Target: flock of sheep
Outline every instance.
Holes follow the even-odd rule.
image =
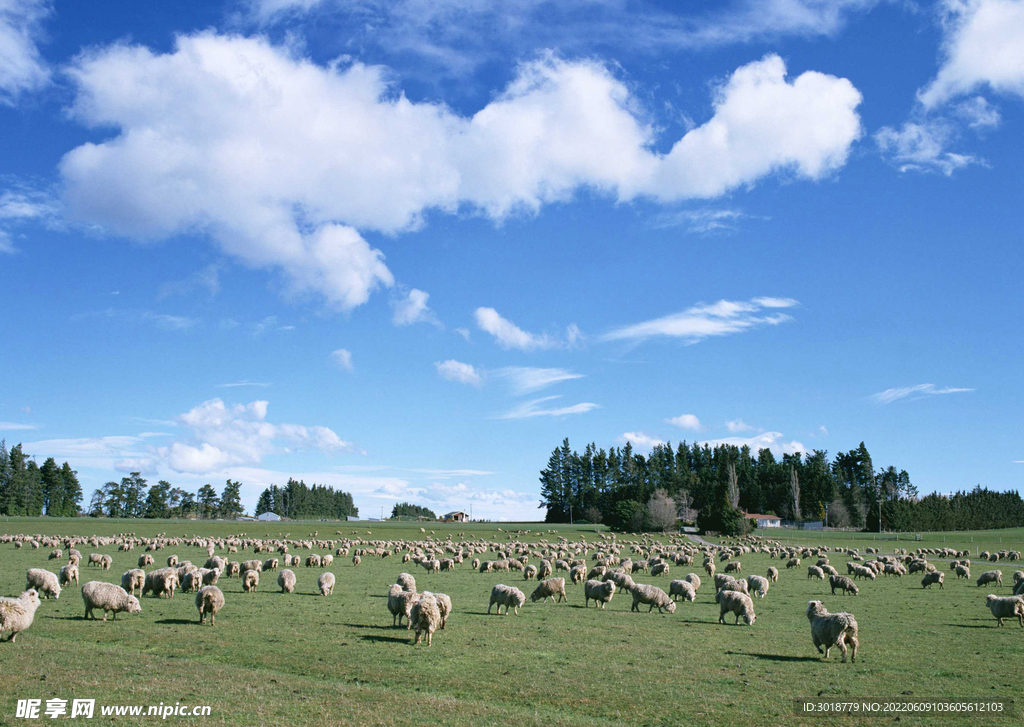
[[[63,588],[79,584],[80,546],[117,546],[120,551],[143,550],[135,567],[122,574],[121,585],[95,580],[80,585],[86,618],[96,618],[96,609],[104,614],[141,613],[141,596],[173,597],[176,589],[194,593],[200,625],[209,617],[212,626],[225,604],[224,592],[216,585],[221,577],[240,579],[243,593],[257,592],[263,573],[279,570],[276,581],[282,593],[293,593],[298,579],[292,568],[304,563],[292,550],[334,550],[334,554],[307,554],[306,568],[329,568],[336,557],[351,557],[355,567],[366,557],[399,559],[404,564],[416,564],[431,574],[454,570],[468,560],[472,569],[483,574],[517,571],[537,584],[529,600],[567,602],[566,583],[582,585],[584,605],[603,609],[618,593],[629,592],[634,612],[647,604],[649,612],[675,614],[678,602],[694,602],[702,580],[695,572],[668,582],[668,590],[632,580],[638,573],[669,577],[672,567],[691,566],[699,559],[713,584],[721,624],[729,614],[751,626],[757,622],[753,597],[764,599],[779,576],[778,568],[768,567],[765,576],[751,574],[742,579],[740,555],[759,552],[785,562],[785,569],[798,569],[804,560],[817,558],[807,569],[807,579],[828,580],[832,593],[859,595],[857,581],[922,573],[922,587],[944,586],[944,574],[927,556],[951,559],[950,570],[958,579],[971,579],[969,553],[947,549],[897,550],[894,555],[881,555],[876,548],[866,548],[867,558],[854,548],[792,547],[754,536],[716,546],[673,536],[666,545],[649,538],[624,542],[602,534],[596,542],[542,539],[530,545],[508,534],[508,542],[460,539],[370,540],[359,538],[318,539],[315,532],[313,539],[198,538],[143,538],[128,534],[112,538],[4,535],[0,541],[16,548],[50,549],[49,560],[66,560],[57,573],[43,568],[28,568],[25,592],[17,598],[0,598],[0,634],[10,631],[9,642],[31,626],[41,597],[58,599]],[[434,633],[444,629],[453,608],[449,595],[417,590],[414,576],[403,571],[386,593],[392,625],[414,630],[413,645],[424,639],[430,647]],[[856,661],[859,625],[851,613],[829,613],[820,600],[811,600],[806,609],[814,645],[827,658],[832,647]],[[1000,627],[1008,617],[1024,627],[1024,570],[1014,572],[1012,596],[987,595],[986,604]],[[491,588],[488,611],[518,614],[528,599],[521,589],[500,582]],[[201,568],[175,554],[166,557],[166,566],[146,571],[144,567],[155,565],[155,551],[190,547],[204,549],[208,558]],[[317,590],[323,597],[334,594],[336,575],[325,570],[317,578]],[[980,554],[984,562],[1017,561],[1022,557],[1019,551]],[[89,553],[87,565],[109,571],[113,558],[107,554]],[[993,569],[980,574],[976,585],[1002,585],[1002,571]],[[829,553],[848,556],[846,575],[841,575],[829,562]],[[225,557],[251,549],[254,554],[277,554],[267,558],[232,561]],[[490,552],[498,557],[481,561]]]

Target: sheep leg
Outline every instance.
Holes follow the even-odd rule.
[[[432,646],[432,634],[429,630],[427,633],[427,643],[428,647]]]
[[[734,625],[738,625],[739,617],[740,619],[740,615],[741,614],[737,613],[735,615],[735,620]]]
[[[829,658],[829,654],[831,647],[831,645],[826,644],[825,647],[824,653],[824,657],[826,660]]]
[[[842,656],[841,663],[845,663],[847,656],[847,650],[845,636],[839,641],[838,646],[841,650]]]
[[[851,662],[855,664],[856,658],[856,654],[858,646],[858,641],[852,634],[848,637],[848,641],[851,646]]]

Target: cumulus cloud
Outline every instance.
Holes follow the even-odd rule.
[[[755,436],[747,438],[739,437],[727,437],[700,443],[707,444],[713,448],[721,444],[730,445],[740,448],[747,446],[755,453],[762,449],[769,449],[776,457],[780,457],[784,454],[802,454],[808,452],[801,442],[793,440],[787,442],[783,440],[783,434],[779,432],[764,432]]]
[[[547,368],[508,366],[500,369],[495,373],[508,381],[515,394],[520,395],[534,392],[560,382],[575,379],[583,378],[582,374],[575,373],[559,368]]]
[[[350,372],[354,371],[354,366],[351,352],[348,349],[340,348],[331,352],[330,357],[332,361],[337,367]]]
[[[14,105],[21,93],[36,90],[46,85],[50,79],[50,72],[38,49],[38,43],[42,34],[41,23],[52,11],[51,0],[0,0],[0,104]]]
[[[930,382],[911,386],[890,388],[870,396],[878,404],[888,404],[898,400],[910,397],[917,399],[938,395],[973,392],[974,388],[938,387]]]
[[[205,232],[224,253],[253,268],[276,270],[283,276],[286,294],[319,296],[331,307],[348,311],[364,303],[375,290],[395,285],[383,255],[362,237],[360,229],[394,233],[419,228],[428,210],[454,213],[466,208],[499,221],[514,213],[533,213],[548,203],[568,200],[583,187],[625,202],[642,196],[667,202],[714,197],[751,185],[773,173],[816,181],[842,166],[860,132],[859,93],[848,80],[810,71],[788,80],[784,62],[774,54],[739,68],[715,91],[712,117],[680,138],[666,155],[655,151],[656,133],[636,96],[607,66],[593,59],[566,60],[549,53],[520,64],[508,86],[475,114],[463,117],[441,103],[408,100],[385,68],[337,61],[323,67],[266,39],[202,33],[177,37],[173,51],[159,54],[139,45],[116,44],[83,52],[67,71],[76,91],[71,116],[88,127],[118,130],[105,141],[85,143],[67,153],[59,164],[69,213],[113,234],[144,241]]]
[[[726,421],[726,427],[730,433],[736,433],[753,430],[753,427],[746,423],[741,419],[737,419],[733,420]]]
[[[642,432],[627,432],[622,434],[619,439],[623,443],[629,442],[633,445],[634,449],[638,449],[648,451],[652,449],[656,446],[664,445],[665,441],[653,436],[648,435]]]
[[[955,97],[971,93],[983,85],[995,92],[1024,97],[1024,0],[943,0],[940,6],[944,33],[942,48],[942,63],[934,79],[918,92],[918,98],[925,108],[931,109]]]
[[[694,431],[699,431],[702,427],[698,417],[692,414],[683,414],[673,418],[667,419],[666,422],[678,427]]]
[[[938,171],[947,176],[972,163],[980,163],[978,159],[972,156],[946,151],[947,147],[955,137],[956,129],[947,122],[940,119],[921,123],[907,122],[898,128],[890,127],[883,127],[876,132],[874,138],[881,153],[892,160],[901,172],[912,171]]]
[[[451,359],[441,362],[435,362],[435,366],[439,375],[446,380],[453,381],[477,387],[482,386],[483,380],[481,376],[471,364],[461,362]]]
[[[428,305],[429,293],[414,288],[409,290],[401,297],[392,300],[393,315],[392,320],[395,326],[404,326],[416,323],[429,323],[436,326],[441,326],[441,322]]]
[[[585,413],[600,407],[596,403],[585,402],[565,407],[558,407],[550,408],[542,406],[545,402],[552,401],[561,398],[561,395],[554,395],[527,401],[517,406],[508,412],[497,417],[501,419],[522,419],[543,416],[550,416],[554,417],[568,415]]]
[[[631,341],[642,341],[654,337],[680,338],[691,345],[712,336],[724,336],[742,332],[764,325],[777,325],[793,319],[786,313],[768,312],[798,306],[798,301],[788,298],[759,297],[746,301],[721,300],[713,304],[699,304],[681,312],[636,324],[617,328],[605,334],[602,339],[606,341],[626,340]]]
[[[482,330],[492,335],[501,347],[507,349],[513,348],[528,352],[558,346],[559,342],[546,334],[535,334],[525,331],[517,326],[511,321],[501,316],[494,308],[486,307],[479,307],[474,313],[477,325]]]

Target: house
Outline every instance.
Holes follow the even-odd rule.
[[[746,513],[745,518],[755,520],[757,527],[762,528],[781,527],[781,519],[777,516],[752,513]]]
[[[262,521],[280,521],[281,517],[275,513],[271,512],[266,512],[257,516],[257,520]]]
[[[467,513],[460,511],[452,511],[454,512],[447,513],[442,516],[442,520],[446,522],[465,522],[469,520]]]

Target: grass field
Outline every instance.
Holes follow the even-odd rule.
[[[570,604],[526,604],[518,617],[486,615],[489,588],[500,581],[520,586],[528,596],[534,585],[515,573],[479,574],[462,565],[456,572],[433,574],[396,558],[365,558],[359,568],[339,557],[330,569],[338,578],[334,597],[315,596],[318,569],[297,568],[296,594],[280,594],[274,573],[265,573],[258,594],[242,594],[239,579],[220,579],[227,602],[214,627],[198,627],[192,594],[142,599],[143,613],[106,622],[85,622],[79,591],[72,586],[56,601],[43,601],[33,626],[14,644],[0,643],[0,724],[33,723],[13,718],[18,698],[95,698],[98,704],[210,704],[213,715],[202,718],[169,717],[167,723],[246,726],[355,725],[754,725],[897,722],[896,717],[797,716],[792,700],[807,697],[1002,699],[1020,696],[1024,630],[1012,624],[998,630],[983,601],[987,592],[1009,595],[1015,564],[1002,564],[1004,588],[994,589],[956,581],[948,572],[944,590],[921,588],[919,575],[862,584],[860,597],[831,597],[827,583],[806,580],[806,569],[784,571],[765,599],[754,599],[758,617],[753,627],[720,625],[712,585],[706,577],[694,603],[680,603],[675,614],[631,613],[629,594],[618,594],[605,611],[584,610],[581,586],[567,586]],[[0,519],[0,533],[178,535],[288,537],[420,539],[419,524],[345,523],[254,523]],[[410,631],[392,628],[385,592],[402,570],[414,574],[420,589],[448,593],[455,607],[446,630],[435,634],[433,647],[411,647]],[[822,661],[811,643],[805,609],[812,598],[822,599],[831,611],[853,611],[860,624],[861,650],[857,664]],[[924,542],[878,541],[829,533],[783,533],[786,543],[895,546],[926,546],[1023,548],[1024,529],[988,533],[926,534]],[[542,524],[431,525],[437,539],[448,535],[507,542],[508,530],[531,529],[522,540],[598,538],[595,526],[557,527],[552,534]],[[0,595],[22,592],[27,567],[59,568],[47,559],[48,549],[18,549],[0,544]],[[95,579],[119,582],[121,573],[135,566],[141,548],[128,553],[82,545],[79,550],[113,555],[112,570],[81,567],[82,583]],[[902,715],[899,724],[1020,724],[1021,704],[1015,717],[991,715],[953,716]],[[779,562],[760,554],[743,556],[743,574],[760,573]],[[201,564],[207,556],[199,549],[178,547],[156,552],[157,566],[171,553]],[[636,578],[668,589],[668,581],[692,570],[673,567],[670,578]],[[155,724],[156,717],[105,718],[111,724]],[[845,572],[839,555],[832,562]]]

